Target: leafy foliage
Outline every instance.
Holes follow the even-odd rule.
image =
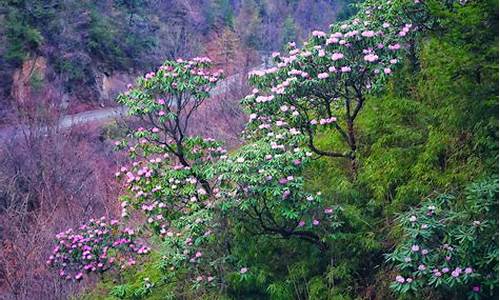
[[[491,298],[496,296],[498,261],[498,179],[494,175],[498,158],[498,87],[497,4],[492,2],[392,1],[369,0],[358,6],[359,14],[344,22],[332,25],[329,33],[316,31],[302,47],[291,44],[287,54],[275,53],[276,67],[251,74],[250,80],[256,89],[241,102],[249,114],[249,121],[242,135],[243,145],[227,154],[216,141],[199,137],[190,132],[189,118],[206,99],[219,78],[206,59],[169,61],[156,72],[147,74],[118,99],[144,124],[130,138],[129,152],[135,161],[117,174],[126,184],[128,192],[123,198],[123,217],[134,216],[133,207],[146,215],[144,224],[153,234],[152,241],[157,245],[150,262],[127,274],[117,287],[104,281],[104,292],[119,298],[154,298],[164,294],[171,298],[290,299],[344,299],[361,298],[402,299]]]
[[[397,276],[392,288],[401,293],[411,291],[415,293],[422,289],[429,288],[441,288],[448,295],[452,293],[457,296],[467,294],[472,298],[479,298],[480,294],[491,298],[498,286],[498,279],[496,275],[498,271],[498,221],[496,217],[498,210],[498,179],[487,179],[473,184],[467,188],[464,201],[459,203],[454,197],[447,195],[442,195],[423,203],[421,207],[413,209],[399,217],[398,221],[403,229],[403,238],[398,245],[395,251],[388,256],[388,261],[394,262],[403,274]]]

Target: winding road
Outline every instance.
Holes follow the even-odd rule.
[[[127,112],[127,107],[114,107],[112,108],[105,108],[83,112],[77,114],[62,116],[57,126],[62,129],[66,129],[78,125],[102,122],[126,116]],[[225,93],[236,83],[240,82],[247,75],[244,73],[237,73],[219,82],[217,86],[211,90],[210,94],[212,97],[221,95]],[[0,128],[0,141],[3,140],[15,138],[27,130],[29,130],[26,125],[21,124]],[[262,65],[251,70],[261,69],[266,67]]]

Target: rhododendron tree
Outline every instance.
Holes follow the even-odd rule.
[[[222,209],[227,210],[229,216],[234,217],[247,231],[256,235],[269,235],[280,236],[284,238],[298,238],[315,244],[324,252],[327,248],[327,240],[341,224],[340,220],[341,210],[338,206],[332,207],[327,207],[323,204],[320,192],[310,193],[305,190],[304,181],[302,174],[304,166],[311,158],[312,154],[302,147],[303,137],[296,128],[292,127],[283,120],[272,121],[269,117],[269,123],[262,123],[258,128],[248,127],[252,130],[251,136],[256,135],[262,138],[241,147],[233,156],[221,161],[220,168],[221,191],[220,196],[224,199],[221,203]]]
[[[134,160],[130,166],[124,166],[115,174],[122,177],[130,193],[124,198],[122,215],[127,216],[126,208],[131,204],[145,212],[148,217],[148,221],[161,235],[165,234],[170,221],[195,206],[207,206],[206,202],[212,194],[210,166],[226,151],[213,139],[204,139],[189,132],[191,117],[196,110],[209,96],[210,89],[214,87],[221,75],[220,71],[211,71],[211,61],[207,58],[195,58],[191,60],[168,61],[155,72],[149,73],[137,80],[137,85],[118,97],[118,101],[128,106],[130,114],[141,119],[143,126],[133,132],[129,150],[130,157]],[[124,141],[119,146],[124,146],[129,143]]]
[[[255,71],[250,74],[251,83],[255,86],[253,93],[245,98],[244,103],[249,109],[255,119],[262,117],[283,118],[307,137],[307,144],[311,151],[321,156],[349,158],[352,162],[352,170],[356,171],[356,155],[357,143],[355,127],[355,120],[365,104],[368,94],[380,89],[385,78],[391,74],[402,57],[401,51],[408,37],[415,27],[409,23],[400,23],[395,20],[389,20],[382,22],[355,18],[348,21],[331,25],[329,33],[314,30],[311,39],[304,43],[304,48],[296,48],[295,44],[291,42],[288,53],[282,55],[278,53],[273,54],[276,66],[263,71]],[[337,132],[345,146],[338,149],[324,149],[317,144],[316,138],[327,127]]]
[[[181,164],[178,158],[170,153],[168,148],[161,144],[157,145],[149,142],[137,144],[131,148],[130,154],[134,159],[130,166],[123,166],[115,175],[122,179],[129,193],[122,197],[122,217],[130,215],[128,211],[130,206],[140,210],[147,216],[147,223],[159,234],[163,236],[167,233],[167,229],[176,218],[198,208],[210,206],[212,189],[209,184],[212,174],[213,165],[225,151],[218,143],[210,139],[204,139],[200,137],[190,137],[184,139],[182,146],[184,152],[183,159],[190,164],[186,166]],[[145,136],[141,135],[140,140]]]
[[[146,254],[150,251],[149,247],[138,243],[136,234],[134,230],[123,226],[120,221],[116,220],[107,221],[105,217],[98,219],[91,219],[85,224],[76,229],[69,229],[56,235],[56,239],[57,243],[52,252],[47,262],[50,266],[58,269],[61,277],[68,280],[80,280],[84,277],[93,273],[101,274],[110,270],[119,270],[136,264],[136,256],[140,254]]]
[[[211,90],[221,78],[221,71],[211,71],[211,61],[207,58],[196,58],[189,60],[167,61],[157,72],[148,74],[138,80],[137,85],[118,97],[119,101],[127,106],[130,114],[141,119],[143,125],[134,132],[128,150],[133,161],[131,165],[122,167],[116,175],[123,180],[129,192],[122,198],[123,216],[128,216],[130,207],[141,210],[146,215],[147,225],[160,235],[164,242],[164,264],[172,269],[168,276],[174,277],[178,275],[175,271],[192,270],[183,276],[184,280],[214,284],[216,268],[209,268],[210,264],[200,264],[200,261],[209,261],[214,264],[210,257],[216,258],[222,256],[216,250],[224,247],[210,247],[211,242],[218,243],[212,237],[218,230],[214,219],[215,200],[214,195],[218,190],[214,179],[215,165],[221,156],[226,153],[219,143],[211,139],[196,136],[191,130],[190,124],[191,118],[200,105],[209,97]],[[126,146],[129,142],[122,142],[119,146]],[[212,256],[208,254],[214,252]]]
[[[480,295],[491,296],[498,287],[498,220],[496,216],[498,209],[498,178],[484,180],[473,184],[467,189],[465,203],[457,206],[457,198],[447,195],[442,195],[434,199],[430,200],[400,216],[398,220],[403,230],[403,238],[393,253],[388,255],[388,261],[393,262],[400,273],[395,277],[392,288],[398,292],[403,293],[411,292],[415,294],[424,289],[432,287],[443,291],[449,295],[452,288],[457,295],[464,293],[468,294],[471,299],[479,299]]]
[[[154,147],[163,147],[163,152],[173,156],[183,168],[190,168],[192,162],[188,158],[189,147],[196,148],[198,139],[190,137],[189,127],[191,118],[196,110],[209,96],[210,89],[214,87],[222,75],[222,71],[212,71],[210,58],[196,58],[189,60],[179,59],[175,61],[168,61],[155,72],[148,73],[143,78],[139,78],[135,87],[130,86],[130,90],[118,96],[118,102],[127,106],[130,115],[139,117],[149,128],[139,128],[135,134],[135,138],[139,139],[139,143],[145,144],[149,142]],[[193,171],[193,175],[203,187],[207,193],[211,193],[209,184],[203,176]]]
[[[490,296],[497,285],[498,258],[497,179],[490,179],[472,186],[464,195],[433,197],[396,219],[402,236],[387,241],[393,210],[384,208],[408,203],[396,203],[395,197],[410,191],[405,182],[423,179],[439,189],[447,189],[482,172],[457,176],[448,166],[448,150],[430,148],[422,143],[440,144],[430,129],[408,147],[399,141],[406,138],[407,118],[412,119],[410,130],[421,126],[408,111],[433,120],[425,123],[430,127],[440,121],[430,109],[395,110],[399,121],[378,117],[377,112],[401,98],[379,99],[383,103],[370,108],[366,123],[389,122],[391,129],[403,125],[406,129],[366,138],[366,149],[376,152],[369,139],[380,139],[403,153],[409,149],[419,154],[416,171],[403,172],[400,162],[391,155],[379,157],[393,160],[378,173],[368,168],[357,169],[357,160],[364,156],[369,166],[376,155],[359,152],[357,131],[370,130],[355,123],[363,109],[383,90],[386,79],[397,70],[397,65],[414,50],[416,33],[438,24],[426,14],[435,1],[401,0],[368,0],[353,19],[330,26],[329,32],[317,31],[299,48],[292,42],[286,54],[274,53],[275,67],[251,73],[250,80],[255,88],[242,102],[249,114],[249,122],[241,135],[244,145],[228,153],[218,141],[195,135],[192,122],[198,108],[207,100],[222,74],[214,70],[208,58],[168,61],[156,71],[145,75],[118,99],[140,123],[127,140],[118,143],[119,148],[126,148],[131,159],[115,173],[127,191],[122,197],[122,218],[144,221],[139,231],[156,243],[150,264],[143,269],[154,268],[153,276],[143,276],[147,271],[137,269],[136,284],[124,284],[112,293],[121,298],[153,297],[153,288],[164,298],[205,298],[215,295],[269,298],[353,298],[361,292],[367,297],[385,297],[388,284],[405,298],[449,293],[457,298],[466,294],[473,298]],[[98,272],[135,263],[134,255],[150,252],[149,248],[138,245],[131,230],[100,219],[77,230],[61,233],[49,263],[57,267],[64,278],[79,280],[87,272]],[[321,156],[343,158],[350,163],[351,183],[348,187],[341,171],[320,167],[313,160]],[[378,177],[391,190],[380,197],[368,177]],[[453,178],[429,175],[420,160],[436,162],[442,169],[429,169]],[[426,196],[429,189],[419,187],[414,196]],[[383,265],[383,252],[394,251],[385,257],[393,266]],[[477,143],[473,151],[488,153]],[[329,172],[323,181],[318,170]],[[427,99],[411,104],[426,106]],[[468,137],[459,137],[466,145]],[[329,180],[338,175],[342,180]]]

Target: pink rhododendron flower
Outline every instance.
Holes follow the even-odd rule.
[[[327,73],[320,73],[319,75],[318,73],[318,78],[321,79],[325,79],[329,77],[329,74]]]
[[[401,48],[400,44],[393,44],[395,45],[390,45],[387,47],[391,50],[399,50]]]
[[[361,35],[365,37],[371,37],[375,36],[375,32],[370,30],[371,31],[366,31],[362,32],[362,34]]]
[[[351,71],[351,67],[347,66],[345,66],[341,68],[341,72],[346,73],[346,72],[350,72]]]
[[[369,54],[364,56],[364,60],[369,62],[373,62],[377,61],[379,57],[377,55],[373,54]]]
[[[322,31],[313,31],[312,34],[313,36],[318,37],[325,37],[326,35],[326,33]]]
[[[331,57],[332,60],[335,61],[336,61],[343,58],[345,56],[341,53],[335,52],[337,53],[333,53]]]

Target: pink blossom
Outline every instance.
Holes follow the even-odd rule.
[[[244,267],[240,269],[240,273],[243,274],[244,274],[249,270],[245,267]]]
[[[326,36],[325,32],[321,31],[313,31],[312,34],[313,36],[318,37],[324,37]]]
[[[375,54],[369,54],[364,56],[364,60],[369,62],[373,62],[377,61],[379,57]]]
[[[332,43],[337,43],[339,41],[338,38],[335,37],[331,37],[327,39],[325,43],[327,44],[325,45],[334,44]]]
[[[417,245],[413,245],[411,248],[412,251],[415,252],[419,251],[420,247]]]
[[[405,281],[404,277],[403,277],[399,275],[397,276],[396,277],[396,282],[400,283],[404,283]]]
[[[319,75],[318,73],[318,78],[321,79],[325,79],[329,77],[329,74],[327,73],[320,73]]]
[[[343,58],[345,56],[341,53],[335,52],[337,53],[333,53],[331,57],[332,60],[335,61],[336,61]]]
[[[343,66],[341,69],[341,72],[346,73],[346,72],[350,72],[351,71],[351,67],[347,66]]]
[[[390,45],[387,47],[391,50],[397,50],[401,48],[400,44],[393,44],[395,45]]]
[[[371,31],[366,31],[362,32],[362,34],[361,35],[365,37],[373,37],[375,34],[375,32],[370,30]]]
[[[389,68],[384,68],[384,72],[385,74],[389,74],[393,71]]]
[[[318,226],[320,223],[320,221],[315,219],[314,219],[312,223],[314,226]]]

